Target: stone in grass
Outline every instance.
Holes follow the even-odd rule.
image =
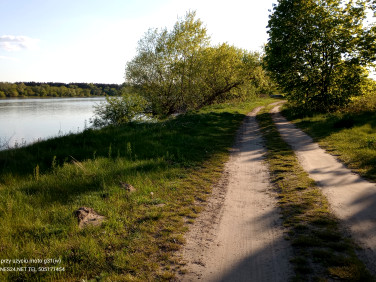
[[[73,213],[78,218],[78,222],[79,228],[84,228],[88,226],[88,225],[99,226],[106,218],[103,216],[98,214],[94,209],[87,207],[81,207]]]
[[[126,190],[127,191],[131,193],[135,192],[136,190],[136,188],[135,188],[130,184],[123,182],[120,181],[120,186]]]

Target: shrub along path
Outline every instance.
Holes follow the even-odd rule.
[[[376,274],[376,184],[367,181],[363,179],[358,175],[353,173],[342,164],[334,157],[323,150],[307,135],[290,123],[283,117],[279,113],[279,107],[275,107],[272,111],[274,114],[273,119],[282,137],[294,150],[302,166],[316,182],[327,198],[334,213],[341,221],[346,229],[348,229],[353,238],[363,249],[359,255],[373,274]]]

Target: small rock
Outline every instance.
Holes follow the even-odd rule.
[[[94,209],[86,207],[80,207],[79,209],[74,212],[74,214],[78,219],[78,223],[80,228],[84,228],[88,225],[92,225],[97,226],[101,224],[105,219],[105,217],[101,215],[98,214]]]
[[[123,182],[120,181],[120,186],[126,190],[127,191],[131,193],[135,192],[136,190],[132,185],[127,183]]]

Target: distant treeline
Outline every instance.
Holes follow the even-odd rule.
[[[0,98],[11,97],[78,97],[101,96],[115,96],[120,95],[120,91],[123,85],[115,84],[81,83],[68,83],[70,84],[51,82],[46,83],[32,82],[18,82],[14,83],[4,82],[0,82]]]

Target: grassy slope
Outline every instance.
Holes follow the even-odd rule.
[[[283,114],[311,136],[324,148],[330,153],[335,155],[349,167],[363,176],[373,181],[376,181],[376,112],[347,113],[323,114],[319,114],[312,117],[298,118],[294,118],[293,114],[286,109]]]
[[[354,244],[342,235],[336,218],[330,212],[327,200],[315,183],[301,167],[291,147],[282,140],[269,114],[265,111],[257,116],[265,141],[268,152],[266,158],[271,175],[271,180],[279,195],[279,204],[282,210],[284,225],[289,228],[288,238],[292,244],[295,256],[292,260],[296,275],[293,281],[326,281],[331,278],[344,281],[374,281],[363,265],[356,257]]]
[[[44,259],[48,258],[61,259],[61,263],[47,265],[43,264],[3,264],[0,266],[44,266],[65,267],[64,271],[28,272],[0,272],[0,280],[30,279],[73,281],[84,279],[102,279],[142,281],[170,279],[173,275],[171,253],[180,248],[187,226],[196,216],[199,211],[194,201],[203,201],[220,175],[235,133],[246,113],[256,106],[269,103],[273,100],[264,99],[238,105],[218,105],[169,120],[152,124],[132,124],[115,128],[110,127],[97,131],[87,130],[83,133],[50,140],[25,148],[0,153],[0,259]],[[91,227],[81,231],[72,213],[81,206],[91,207],[108,219],[99,227]],[[136,188],[136,192],[130,194],[121,187],[120,182],[127,182]]]

